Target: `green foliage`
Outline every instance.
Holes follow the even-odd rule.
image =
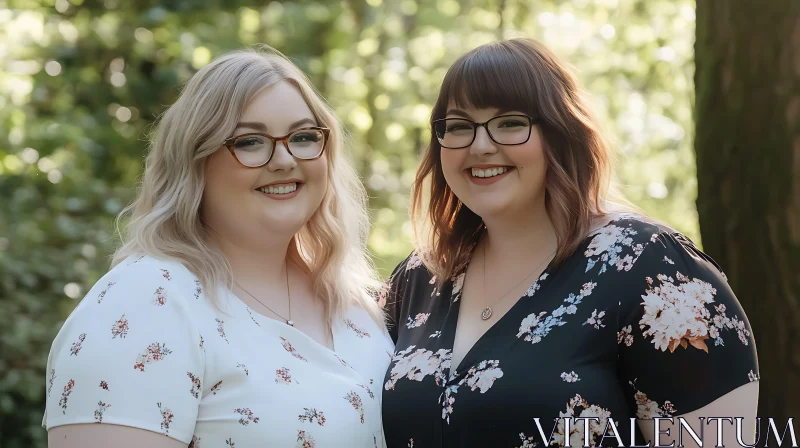
[[[352,134],[352,152],[370,193],[375,226],[369,244],[384,275],[409,252],[408,193],[418,158],[428,138],[428,116],[446,67],[465,50],[497,38],[528,35],[542,40],[574,64],[586,89],[592,93],[599,118],[620,153],[618,181],[629,198],[652,214],[699,240],[694,202],[696,186],[690,142],[694,5],[686,0],[586,0],[529,2],[522,0],[430,0],[311,2],[60,0],[0,0],[0,335],[0,447],[45,447],[46,435],[40,426],[44,404],[46,359],[51,342],[70,310],[106,269],[114,245],[113,218],[131,198],[142,167],[149,125],[175,98],[183,81],[217,54],[263,41],[291,56],[329,100]]]

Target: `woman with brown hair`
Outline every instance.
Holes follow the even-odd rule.
[[[549,50],[527,38],[482,45],[458,59],[449,69],[432,112],[432,136],[414,184],[412,212],[416,227],[417,249],[392,272],[383,301],[394,324],[390,331],[397,348],[384,380],[383,405],[385,435],[389,447],[503,447],[600,444],[629,445],[655,439],[654,417],[685,417],[699,439],[684,431],[683,444],[715,441],[717,431],[713,424],[701,432],[697,417],[744,417],[744,441],[752,440],[758,392],[758,368],[755,346],[747,318],[718,265],[678,232],[638,214],[628,213],[609,197],[610,154],[572,76]],[[722,432],[729,443],[736,435],[734,426],[725,424]],[[669,444],[670,436],[660,435],[661,444]],[[662,433],[671,423],[661,422]]]

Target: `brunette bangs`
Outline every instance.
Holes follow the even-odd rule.
[[[483,109],[494,108],[504,111],[518,111],[523,112],[535,118],[539,116],[536,83],[529,68],[510,47],[499,44],[490,44],[475,49],[462,57],[449,69],[441,87],[442,96],[437,104],[439,110],[435,110],[433,119],[444,118],[447,112],[448,103],[452,100],[456,107]]]

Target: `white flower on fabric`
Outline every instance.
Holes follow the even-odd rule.
[[[440,397],[439,402],[442,406],[442,417],[449,425],[449,418],[454,410],[453,406],[455,401],[455,395],[461,386],[466,384],[472,391],[479,390],[481,394],[489,390],[497,379],[503,377],[503,373],[499,366],[499,361],[495,360],[490,360],[486,361],[481,361],[477,366],[470,368],[464,377],[456,384],[447,387],[444,392]],[[457,376],[457,372],[453,372],[450,377],[450,381],[454,381]]]
[[[563,381],[570,383],[576,382],[580,380],[579,376],[573,371],[569,372],[571,373],[562,372],[560,376]]]
[[[465,273],[460,273],[453,281],[453,291],[452,289],[453,302],[459,301],[461,294],[465,277]]]
[[[408,261],[406,265],[406,269],[404,270],[408,271],[419,267],[422,265],[422,261],[417,252],[413,252]]]
[[[407,328],[411,329],[419,327],[426,323],[431,313],[418,313],[412,321],[411,316],[409,316],[406,324]]]
[[[614,225],[609,225],[602,228],[594,237],[590,243],[584,254],[587,257],[598,255],[608,251],[610,249],[617,244],[618,241],[622,239],[623,229]]]
[[[449,369],[451,364],[452,354],[450,350],[446,349],[440,349],[435,353],[425,349],[418,349],[412,353],[416,346],[412,345],[405,350],[396,353],[392,360],[395,364],[390,373],[390,378],[385,384],[385,390],[393,390],[398,380],[405,378],[416,381],[422,381],[427,375],[433,375],[437,385],[441,383],[444,378],[444,370]]]
[[[559,417],[555,433],[553,435],[552,445],[565,446],[565,439],[569,438],[570,445],[574,447],[581,447],[585,445],[586,436],[583,424],[570,424],[570,434],[565,434],[566,430],[565,419],[584,418],[596,418],[600,421],[589,420],[589,435],[588,446],[597,446],[598,440],[602,435],[612,414],[608,410],[595,405],[591,405],[577,393],[569,402],[565,412],[559,412]],[[575,414],[578,409],[580,413]]]

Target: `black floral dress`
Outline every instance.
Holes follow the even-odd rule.
[[[517,303],[474,344],[458,367],[450,364],[466,264],[438,291],[434,280],[415,252],[396,268],[387,285],[387,310],[395,323],[390,331],[397,347],[383,384],[383,420],[388,447],[547,447],[540,433],[552,438],[551,445],[563,446],[568,436],[573,447],[584,445],[584,421],[589,421],[589,445],[599,445],[611,419],[625,445],[645,442],[633,419],[679,416],[698,409],[742,385],[759,379],[756,351],[748,320],[719,266],[681,234],[636,215],[623,215],[589,235],[576,252],[557,268],[548,267]],[[567,427],[565,417],[597,417],[593,420],[575,420]],[[616,439],[610,438],[603,445],[616,446]]]

